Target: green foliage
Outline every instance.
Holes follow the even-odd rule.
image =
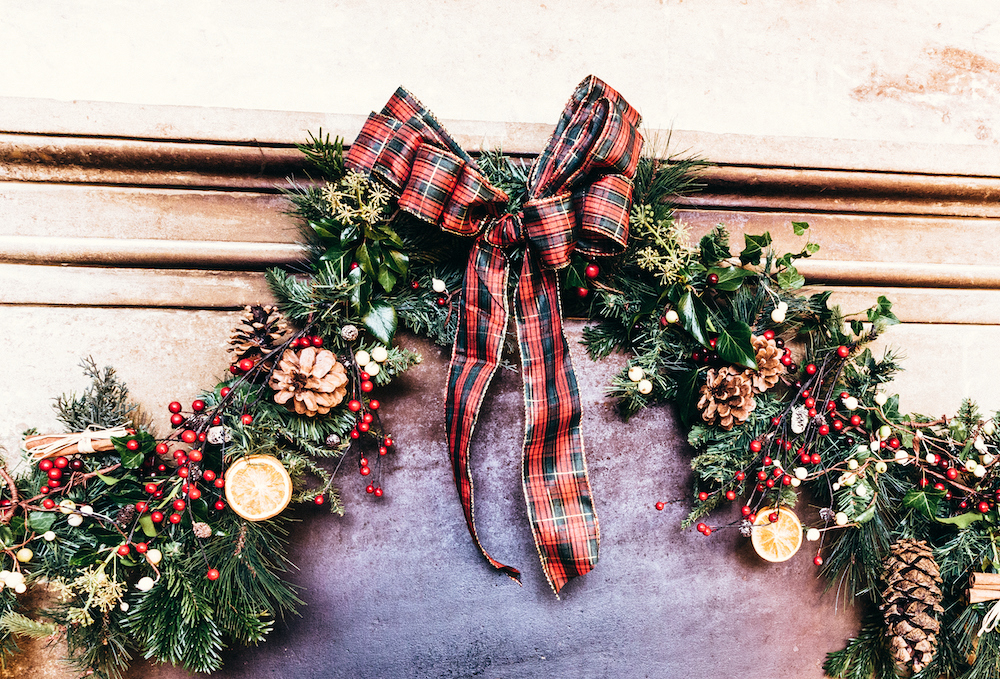
[[[114,369],[109,366],[99,371],[92,357],[88,357],[80,363],[85,374],[92,379],[92,384],[80,396],[63,394],[56,399],[55,407],[59,421],[71,432],[82,432],[89,427],[102,428],[112,428],[122,426],[137,426],[144,425],[145,421],[136,405],[130,402],[127,386],[118,378]]]
[[[886,678],[895,677],[894,663],[887,645],[881,615],[877,612],[868,616],[857,636],[849,641],[846,648],[829,654],[822,668],[828,676],[837,679],[869,679],[873,677]]]

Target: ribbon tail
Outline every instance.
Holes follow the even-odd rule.
[[[497,561],[486,552],[478,537],[474,520],[474,499],[469,457],[470,443],[484,397],[500,362],[508,317],[506,290],[508,274],[508,263],[503,251],[480,240],[472,248],[464,280],[463,296],[449,374],[445,406],[446,431],[455,480],[470,534],[479,550],[493,567],[520,582],[520,571]]]
[[[534,538],[544,572],[556,595],[570,579],[587,573],[597,564],[600,538],[598,520],[594,509],[580,426],[582,412],[578,386],[563,330],[557,272],[540,267],[531,249],[526,252],[516,295],[516,314],[525,393],[525,434],[522,463],[524,491]]]

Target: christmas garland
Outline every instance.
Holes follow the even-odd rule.
[[[347,168],[341,143],[320,133],[300,147],[316,176],[287,192],[293,212],[303,224],[309,263],[299,271],[272,270],[266,275],[279,305],[247,307],[230,339],[232,361],[227,377],[188,406],[169,403],[172,431],[157,435],[112,369],[83,363],[93,385],[80,396],[61,396],[55,409],[68,434],[26,434],[24,472],[16,478],[0,468],[0,640],[3,653],[13,652],[15,636],[65,637],[74,664],[104,677],[118,677],[137,655],[204,673],[219,669],[224,646],[263,641],[277,618],[296,609],[300,595],[286,579],[284,510],[291,502],[344,511],[333,482],[346,461],[375,502],[384,493],[380,462],[396,446],[375,392],[421,358],[392,344],[399,327],[451,347],[458,329],[470,242],[419,220],[381,181]],[[658,159],[651,155],[638,160],[632,180],[628,238],[622,253],[599,261],[575,251],[559,273],[566,313],[591,319],[583,340],[595,360],[617,351],[631,358],[608,388],[626,418],[651,405],[674,404],[694,450],[695,504],[685,524],[707,535],[722,529],[739,530],[767,561],[785,561],[805,543],[815,545],[817,567],[850,596],[869,603],[860,635],[824,664],[833,678],[894,677],[898,671],[972,679],[1000,674],[1000,649],[991,602],[1000,598],[996,536],[1000,482],[997,426],[967,401],[953,419],[903,415],[886,386],[899,367],[891,353],[876,358],[866,346],[896,320],[885,297],[860,314],[842,315],[825,292],[803,297],[795,261],[818,251],[807,239],[798,253],[773,253],[769,234],[748,237],[736,255],[721,224],[692,248],[683,225],[674,218],[671,198],[696,189],[700,159]],[[508,213],[531,201],[531,166],[499,152],[482,152],[474,162],[482,176],[508,199]],[[21,596],[33,582],[45,583],[58,601],[42,609],[27,609]],[[793,510],[803,492],[821,508],[804,528]],[[739,501],[740,517],[720,525],[709,518],[714,509]],[[807,223],[791,224],[797,236],[808,235]]]

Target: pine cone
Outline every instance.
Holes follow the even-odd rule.
[[[287,330],[287,323],[276,307],[269,305],[262,305],[246,306],[240,324],[231,332],[230,343],[233,354],[231,362],[234,364],[245,358],[256,359],[274,349],[281,341]]]
[[[121,529],[126,531],[130,529],[133,522],[137,514],[135,507],[131,504],[127,504],[120,508],[115,517],[115,522]]]
[[[725,430],[731,430],[734,425],[743,423],[756,406],[751,380],[745,373],[736,371],[727,366],[717,370],[709,369],[706,382],[701,388],[701,396],[697,405],[703,420],[709,424],[717,424]]]
[[[774,339],[767,339],[762,336],[752,336],[752,342],[755,353],[755,357],[758,368],[757,370],[746,370],[752,382],[755,393],[762,393],[777,384],[780,376],[784,371],[784,367],[780,361],[783,354],[782,350],[778,348]]]
[[[885,570],[886,589],[883,594],[885,601],[882,608],[887,627],[891,651],[900,673],[919,672],[933,659],[937,646],[937,634],[940,626],[936,616],[944,612],[940,602],[942,598],[940,570],[926,542],[904,539],[894,543],[891,548],[891,555],[886,559]]]
[[[274,401],[301,415],[314,416],[318,414],[326,414],[343,400],[347,392],[346,387],[348,380],[344,366],[337,361],[333,353],[328,350],[309,347],[298,352],[286,350],[269,381],[269,386],[275,390]]]
[[[212,529],[207,523],[201,522],[196,522],[192,524],[192,530],[196,537],[204,540],[212,536]]]

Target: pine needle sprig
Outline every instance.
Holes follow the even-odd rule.
[[[80,396],[63,394],[56,399],[55,407],[58,419],[66,426],[68,432],[82,432],[89,427],[110,428],[128,425],[139,426],[147,424],[137,405],[130,401],[128,388],[118,377],[115,370],[107,366],[103,370],[99,369],[91,356],[81,361],[81,366],[85,375],[91,378],[91,384]]]
[[[843,650],[830,653],[822,666],[826,675],[835,679],[872,679],[872,677],[887,678],[895,676],[894,662],[886,642],[884,626],[880,613],[874,612],[867,615],[857,636],[850,640]]]

